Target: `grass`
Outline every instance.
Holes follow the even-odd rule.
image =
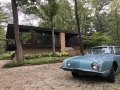
[[[37,65],[49,63],[54,63],[61,62],[68,57],[40,57],[42,58],[34,59],[27,60],[21,61],[14,61],[6,63],[3,67],[4,68],[9,68],[21,66],[32,65]]]

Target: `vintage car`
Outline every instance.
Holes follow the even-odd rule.
[[[99,75],[107,78],[108,80],[108,82],[114,83],[115,81],[115,75],[120,69],[120,48],[117,46],[109,46],[103,45],[105,46],[99,46],[93,47],[89,50],[87,54],[82,56],[83,55],[71,57],[64,60],[62,66],[59,68],[63,68],[62,69],[67,71],[71,71],[73,77],[77,77],[81,74],[82,75]]]

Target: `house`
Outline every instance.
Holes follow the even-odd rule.
[[[22,39],[22,44],[23,54],[29,53],[30,54],[38,53],[47,52],[52,52],[52,36],[51,38],[52,33],[51,29],[47,28],[43,28],[30,26],[19,25],[19,32],[21,33],[28,32],[32,30],[35,32],[35,33],[31,35],[31,38],[30,38],[24,42],[23,41]],[[71,47],[73,46],[77,46],[79,45],[78,41],[76,37],[78,36],[78,32],[74,31],[60,30],[55,29],[54,31],[55,37],[55,45],[56,51],[61,51],[59,52],[65,51],[73,50],[75,49]],[[7,41],[6,44],[6,51],[15,51],[16,49],[15,40],[14,29],[14,25],[12,24],[8,24],[7,29],[6,37]],[[79,52],[79,50],[78,53],[74,52],[76,53],[71,52],[74,54],[78,54]]]

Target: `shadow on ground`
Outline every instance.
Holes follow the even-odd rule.
[[[78,82],[86,83],[90,84],[94,84],[99,83],[97,84],[104,83],[108,83],[107,80],[108,79],[101,76],[93,76],[85,75],[81,75],[78,77],[77,78],[73,77],[72,78],[72,74],[71,77],[68,77],[66,78],[72,81],[74,81],[74,80]]]

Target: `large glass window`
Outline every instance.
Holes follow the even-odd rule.
[[[15,39],[8,39],[7,42],[9,44],[15,44]]]
[[[30,44],[39,45],[52,45],[52,35],[51,34],[41,33],[36,33],[30,36],[32,37],[30,39],[26,41],[26,44]],[[55,44],[58,45],[59,45],[59,39],[58,35],[55,35]]]

